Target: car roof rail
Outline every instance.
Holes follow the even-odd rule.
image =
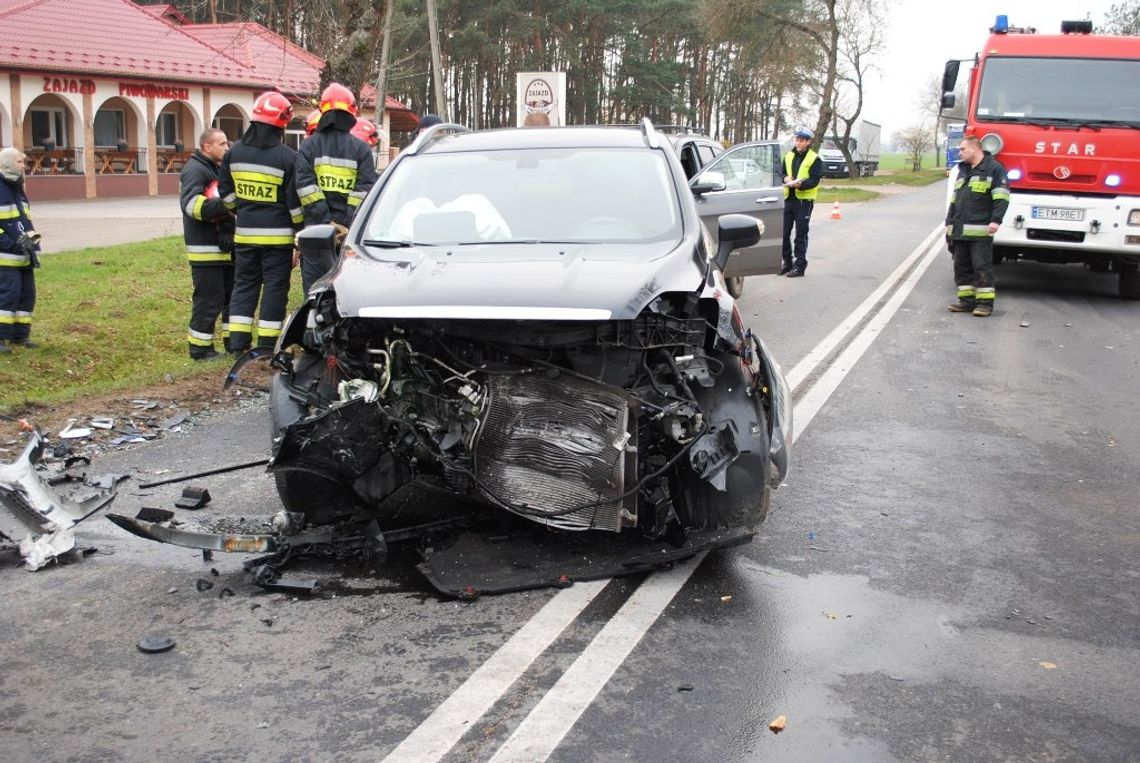
[[[429,143],[445,135],[449,135],[466,132],[471,132],[471,129],[464,125],[456,123],[441,123],[430,127],[426,130],[417,136],[405,151],[410,155],[415,155]]]
[[[691,125],[671,125],[655,124],[654,127],[658,132],[667,133],[700,134],[700,131],[695,127]]]
[[[660,143],[658,139],[658,133],[653,124],[648,117],[644,117],[641,121],[641,127],[643,135],[649,147],[655,149],[660,148]]]

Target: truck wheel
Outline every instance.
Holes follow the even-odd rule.
[[[1094,272],[1107,272],[1111,266],[1112,262],[1111,258],[1104,256],[1095,257],[1088,262],[1089,269]]]
[[[743,291],[744,281],[744,277],[740,276],[725,279],[728,292],[735,300],[741,297]]]
[[[1119,277],[1119,296],[1124,299],[1136,300],[1140,300],[1140,270],[1135,265],[1121,270]]]

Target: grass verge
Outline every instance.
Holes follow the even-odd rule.
[[[847,178],[827,179],[823,182],[829,185],[842,186],[873,186],[895,184],[918,187],[928,185],[945,180],[947,176],[943,168],[934,169],[930,168],[915,173],[905,170],[891,171],[887,172],[881,171],[876,176],[854,179]]]
[[[192,291],[190,273],[180,236],[139,243],[55,253],[42,257],[43,267],[36,272],[37,302],[32,325],[32,339],[41,345],[35,349],[18,348],[0,358],[0,413],[18,413],[34,406],[58,403],[195,376],[218,376],[231,362],[227,359],[196,363],[188,358],[186,339]],[[298,275],[289,298],[289,308],[296,308],[302,299]]]
[[[876,199],[883,195],[875,191],[850,187],[840,187],[830,184],[836,181],[824,180],[828,185],[821,185],[817,199],[817,203],[832,203],[836,201],[844,203],[867,201]]]

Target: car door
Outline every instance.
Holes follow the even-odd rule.
[[[779,143],[772,141],[740,143],[723,153],[702,169],[690,182],[695,186],[710,173],[718,173],[724,177],[724,189],[704,192],[695,197],[696,205],[703,222],[715,241],[718,227],[716,218],[727,213],[742,213],[755,217],[764,224],[764,233],[758,245],[733,251],[725,274],[727,278],[778,273],[782,263],[781,249],[783,230],[783,178]]]

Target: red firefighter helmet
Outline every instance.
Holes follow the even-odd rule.
[[[257,97],[252,112],[251,121],[264,123],[280,128],[285,128],[293,117],[293,109],[291,104],[285,96],[279,92],[269,91]]]
[[[315,131],[322,114],[320,110],[313,110],[307,117],[305,125],[305,132],[307,136],[311,136]]]
[[[379,133],[375,125],[371,120],[358,117],[355,125],[349,133],[367,143],[371,147],[377,146],[379,142]]]
[[[346,111],[354,116],[357,115],[356,99],[350,90],[343,85],[334,82],[328,85],[321,94],[320,109],[322,113],[331,110],[338,109]]]

